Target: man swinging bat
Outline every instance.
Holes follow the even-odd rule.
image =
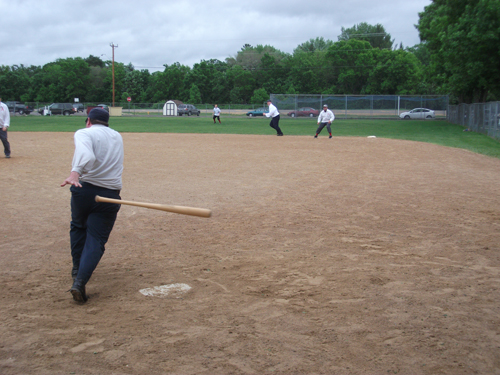
[[[61,186],[70,185],[71,197],[71,216],[70,235],[71,251],[73,266],[71,273],[73,280],[73,284],[70,291],[76,302],[83,303],[87,302],[86,286],[105,251],[105,247],[121,206],[117,204],[96,202],[95,195],[120,200],[120,192],[122,188],[122,179],[124,152],[122,136],[108,126],[109,114],[105,109],[95,108],[89,112],[86,121],[86,128],[78,130],[74,135],[75,149],[70,176],[64,180]]]

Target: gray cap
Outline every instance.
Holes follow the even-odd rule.
[[[327,107],[328,109],[328,105],[326,104],[324,104],[323,107]]]

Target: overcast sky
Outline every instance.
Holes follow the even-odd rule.
[[[381,23],[397,45],[412,46],[420,42],[418,32],[414,26],[418,21],[418,15],[432,0],[359,0],[339,1],[255,0],[251,1],[231,0],[145,0],[139,1],[85,0],[0,0],[0,38],[1,52],[0,65],[42,66],[59,58],[98,56],[105,60],[112,60],[111,42],[119,47],[115,49],[115,61],[127,64],[132,63],[136,69],[163,70],[163,65],[177,62],[191,67],[202,60],[217,59],[224,61],[228,57],[234,57],[244,44],[257,45],[270,45],[284,52],[291,53],[300,44],[317,37],[337,41],[342,27],[349,28],[362,22],[374,25]]]

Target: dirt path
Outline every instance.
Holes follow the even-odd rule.
[[[126,161],[122,199],[208,208],[213,209],[213,218],[203,219],[123,205],[104,256],[87,287],[91,299],[83,307],[74,303],[68,290],[71,285],[69,244],[70,190],[58,187],[70,171],[73,148],[73,133],[10,133],[12,160],[0,158],[0,286],[0,374],[442,374],[500,374],[500,161],[462,150],[415,142],[366,138],[288,137],[235,135],[124,134]],[[192,289],[162,297],[144,296],[139,290],[178,283],[186,284]]]

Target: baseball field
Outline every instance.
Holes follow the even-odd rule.
[[[209,219],[122,205],[103,258],[87,285],[88,303],[78,306],[71,297],[71,259],[69,245],[70,189],[58,187],[70,172],[73,149],[73,131],[9,131],[12,159],[0,158],[0,317],[0,374],[494,374],[500,372],[500,158],[425,142],[361,136],[327,136],[287,135],[287,122],[283,123],[284,138],[269,134],[222,134],[123,132],[125,152],[122,198],[126,200],[206,208],[213,210]]]

